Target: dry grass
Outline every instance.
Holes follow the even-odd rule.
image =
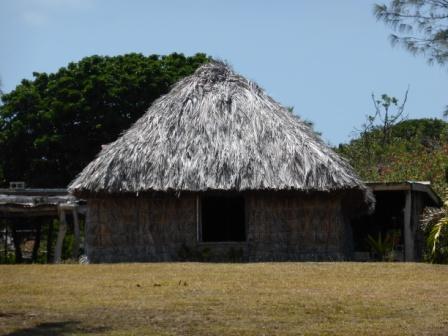
[[[448,335],[448,267],[424,264],[340,263],[274,263],[240,264],[160,263],[156,264],[77,265],[0,266],[0,334],[9,335],[257,335]]]

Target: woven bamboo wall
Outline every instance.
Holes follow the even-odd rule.
[[[177,197],[143,198],[117,198],[89,199],[88,204],[87,227],[86,231],[87,253],[92,262],[149,261],[193,260],[230,260],[253,261],[286,260],[339,260],[347,257],[351,238],[351,233],[342,213],[340,196],[327,193],[310,195],[303,194],[247,193],[245,196],[247,241],[235,243],[202,243],[197,241],[197,196],[193,194]]]
[[[251,249],[247,252],[250,260],[337,260],[345,258],[346,251],[348,242],[351,238],[341,210],[340,197],[327,194],[305,195],[284,195],[280,197],[274,194],[253,194],[247,198],[248,220],[248,238]]]

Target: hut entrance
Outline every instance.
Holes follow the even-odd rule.
[[[376,191],[375,196],[376,200],[375,213],[355,219],[352,224],[355,252],[355,260],[381,259],[403,261],[404,259],[404,238],[403,233],[404,221],[403,210],[405,206],[405,193],[402,191]]]
[[[245,216],[245,206],[244,197],[214,196],[207,196],[202,198],[201,203],[201,226],[202,242],[217,242],[240,241],[246,241]]]

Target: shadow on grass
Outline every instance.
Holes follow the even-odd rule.
[[[102,333],[108,329],[104,327],[85,327],[81,326],[79,321],[62,321],[60,322],[53,322],[41,323],[35,326],[18,330],[5,335],[6,336],[62,336],[69,335],[75,332],[90,333]]]

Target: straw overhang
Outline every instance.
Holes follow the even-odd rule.
[[[144,115],[128,130],[114,142],[104,147],[95,160],[90,163],[68,187],[73,193],[134,193],[154,191],[192,191],[221,190],[225,191],[274,190],[328,191],[346,189],[365,189],[364,185],[353,171],[351,167],[322,141],[309,126],[270,97],[256,84],[235,73],[225,63],[213,62],[201,67],[192,75],[178,82],[169,93],[156,100]]]

